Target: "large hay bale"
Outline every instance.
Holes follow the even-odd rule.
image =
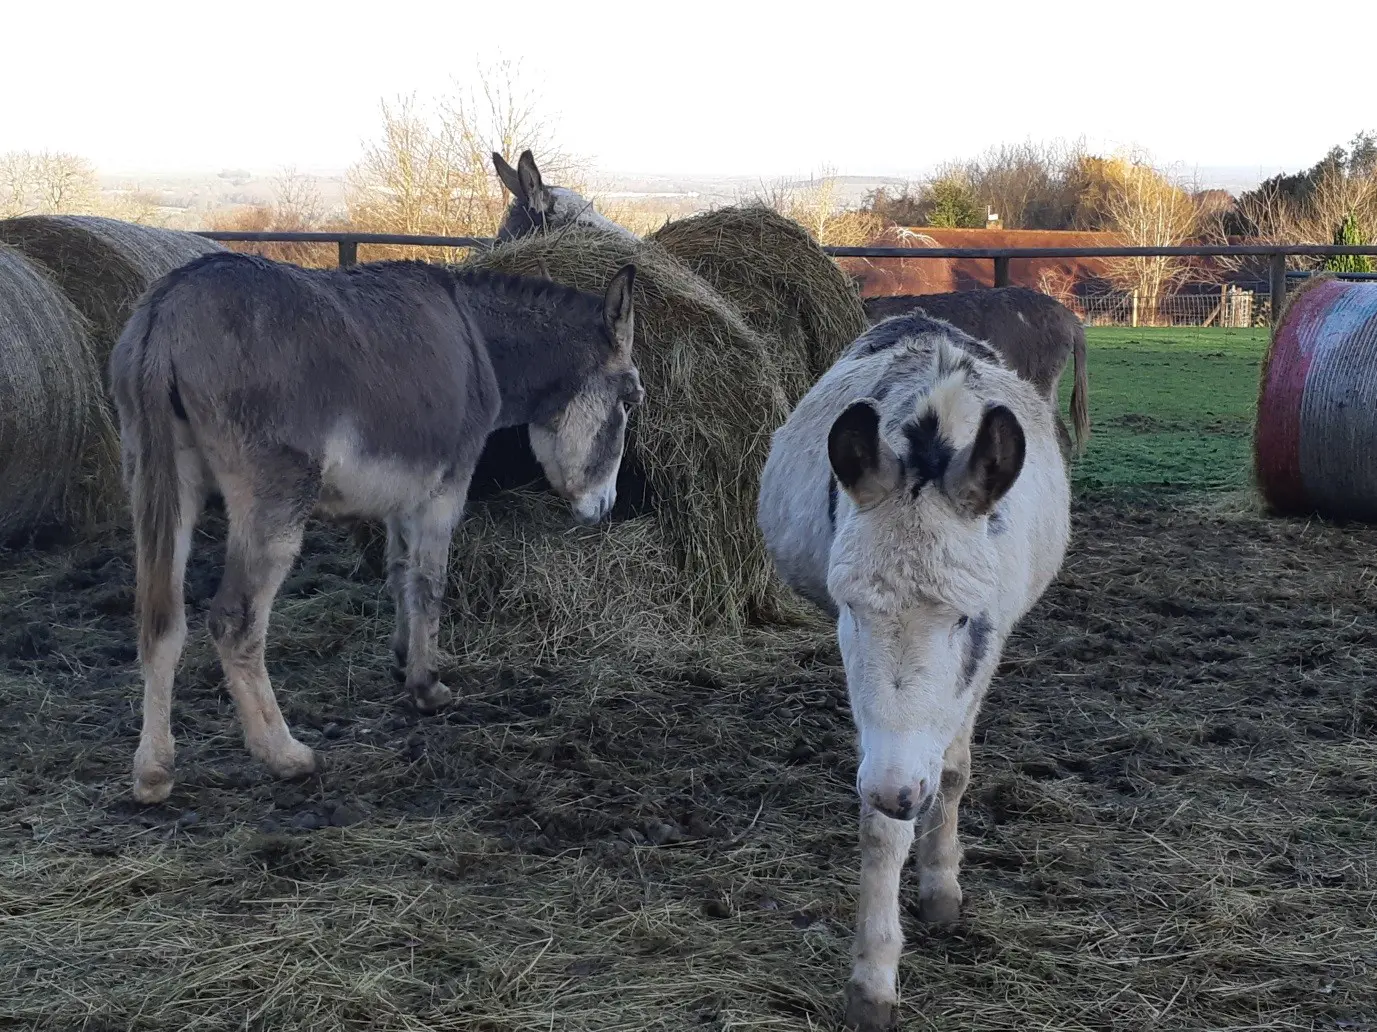
[[[162,229],[99,216],[37,215],[0,220],[0,242],[8,243],[48,270],[67,296],[93,326],[98,361],[104,364],[135,303],[149,285],[162,275],[204,253],[225,249],[222,245],[191,233]]]
[[[73,523],[105,515],[99,511],[115,486],[109,480],[116,473],[117,453],[114,430],[101,403],[101,379],[87,322],[43,270],[14,249],[0,243],[0,539],[45,523]]]
[[[108,357],[137,300],[160,276],[202,254],[225,249],[217,243],[191,233],[162,229],[99,216],[37,215],[0,220],[0,243],[7,244],[44,270],[83,318],[88,329],[83,334],[95,378],[93,387],[81,395],[84,410],[72,410],[72,418],[82,416],[90,433],[81,454],[79,484],[61,521],[97,522],[127,517],[127,509],[119,476],[117,424],[106,386]],[[51,379],[53,399],[72,399],[70,387]]]
[[[646,402],[632,413],[618,496],[648,498],[651,515],[634,518],[635,530],[618,523],[599,530],[605,549],[625,554],[625,562],[661,549],[673,558],[672,569],[657,560],[625,589],[604,585],[601,597],[628,617],[654,597],[656,609],[670,595],[694,622],[742,625],[752,615],[776,613],[781,595],[755,522],[756,492],[772,433],[789,411],[765,344],[729,303],[656,244],[578,227],[557,234],[528,237],[472,255],[467,264],[519,274],[547,274],[560,283],[600,294],[618,268],[630,261],[637,265],[635,358],[647,393]],[[464,565],[489,561],[480,555],[496,533],[508,542],[528,540],[532,529],[527,515],[493,525],[477,553],[462,545],[455,551],[456,577],[462,581]],[[516,433],[491,439],[483,466],[490,470],[531,467],[524,434]],[[551,556],[571,532],[567,506],[547,492],[541,502],[552,514],[541,547]],[[547,569],[529,568],[542,594],[554,581]],[[595,575],[587,561],[568,566],[568,579]],[[604,557],[596,562],[616,568],[624,560]],[[525,588],[500,593],[509,600]],[[559,592],[578,590],[566,583]]]
[[[774,347],[774,361],[790,404],[796,404],[841,353],[868,325],[856,285],[799,224],[762,205],[722,208],[669,223],[650,237],[737,306],[745,320]]]
[[[1343,281],[1330,277],[1315,277],[1292,294],[1274,326],[1261,377],[1254,440],[1254,466],[1258,488],[1273,512],[1286,514],[1317,514],[1343,519],[1377,520],[1377,283]]]

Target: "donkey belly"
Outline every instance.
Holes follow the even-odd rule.
[[[321,488],[316,511],[325,516],[346,516],[381,519],[393,514],[412,512],[446,488],[455,486],[455,467],[453,461],[430,464],[410,462],[383,456],[365,456],[341,441],[331,441],[327,446],[321,473]]]

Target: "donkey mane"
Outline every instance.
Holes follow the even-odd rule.
[[[541,277],[523,276],[488,268],[451,268],[449,272],[455,283],[486,288],[510,300],[525,304],[543,301],[551,301],[571,309],[583,309],[569,314],[576,314],[597,321],[603,319],[603,299],[597,295]]]
[[[599,295],[537,276],[522,276],[492,269],[448,266],[417,259],[391,259],[336,268],[318,269],[294,266],[298,271],[310,276],[334,277],[385,276],[397,270],[411,271],[428,276],[447,287],[467,285],[486,290],[519,304],[553,304],[560,307],[562,315],[600,323],[603,318],[603,300]],[[287,264],[252,253],[219,251],[204,254],[170,271],[153,292],[158,298],[196,269],[213,264],[242,264],[261,268]]]

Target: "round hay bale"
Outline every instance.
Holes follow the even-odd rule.
[[[773,359],[790,405],[796,404],[841,353],[868,326],[857,287],[801,225],[762,205],[724,207],[667,224],[650,237],[737,306],[746,322],[765,338],[774,350]]]
[[[671,574],[663,564],[606,601],[627,615],[642,605],[645,597],[669,596],[697,623],[740,626],[753,615],[774,615],[782,598],[755,522],[756,491],[773,432],[789,411],[766,345],[729,303],[656,244],[580,227],[556,234],[527,237],[473,255],[466,264],[519,274],[542,275],[583,290],[601,293],[619,267],[631,261],[637,265],[635,359],[648,395],[645,403],[632,412],[619,490],[619,509],[651,512],[633,533],[615,522],[600,532],[606,549],[623,557],[598,559],[603,566],[635,562],[635,554],[664,549],[673,558],[671,583],[650,583]],[[491,438],[483,464],[486,471],[535,470],[523,431]],[[557,515],[559,542],[571,533],[567,506],[547,493],[541,496]],[[492,532],[523,538],[531,533],[521,520],[498,521]],[[462,579],[464,566],[488,561],[474,553],[468,558],[456,554],[456,577]],[[582,560],[567,569],[574,579],[594,568]],[[529,577],[539,578],[544,592],[547,574],[529,566]],[[653,530],[661,544],[646,543]]]
[[[0,220],[0,239],[45,267],[93,328],[99,363],[104,364],[136,301],[155,279],[202,254],[225,249],[222,245],[191,233],[162,229],[99,216],[39,215]]]
[[[1261,377],[1254,440],[1255,477],[1262,496],[1276,514],[1316,514],[1335,518],[1377,521],[1377,282],[1346,282],[1328,276],[1313,278],[1292,294],[1274,326]]]
[[[114,429],[100,400],[102,383],[87,322],[43,270],[14,249],[0,243],[0,540],[47,523],[72,524],[105,516],[104,504],[117,490],[118,451]]]
[[[126,518],[127,512],[120,478],[117,423],[106,387],[108,357],[137,300],[153,282],[171,270],[206,252],[224,250],[222,245],[190,233],[157,228],[99,216],[37,215],[0,220],[0,243],[8,244],[43,269],[86,321],[91,366],[95,371],[94,389],[85,394],[85,418],[92,434],[82,456],[81,488],[73,498],[81,519],[92,522]]]

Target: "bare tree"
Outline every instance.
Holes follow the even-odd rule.
[[[275,220],[283,230],[311,231],[322,225],[325,217],[325,207],[319,189],[314,178],[301,172],[294,166],[285,166],[274,182],[275,201],[273,205]]]
[[[347,202],[351,224],[365,231],[464,236],[491,236],[496,232],[507,198],[493,171],[491,154],[497,150],[514,164],[522,149],[532,149],[547,180],[578,188],[581,168],[555,145],[551,122],[543,115],[535,92],[521,85],[518,66],[507,60],[477,70],[477,84],[440,100],[433,113],[424,110],[413,95],[382,106],[382,137],[366,147],[363,157],[348,171]],[[445,250],[440,257],[447,261],[459,260],[459,250]],[[387,249],[389,253],[403,253],[408,249]]]
[[[0,214],[9,217],[25,214],[86,213],[95,209],[99,201],[99,190],[94,166],[84,158],[70,153],[43,150],[38,152],[12,151],[0,156]]]
[[[1190,239],[1196,228],[1198,209],[1190,193],[1153,165],[1140,153],[1111,158],[1105,163],[1106,181],[1103,201],[1105,220],[1121,238],[1124,246],[1145,247],[1177,246]],[[1187,274],[1190,265],[1181,258],[1169,256],[1114,258],[1107,262],[1110,278],[1125,290],[1137,291],[1142,309],[1149,320],[1155,320],[1162,300]]]
[[[858,246],[870,243],[884,229],[884,219],[875,211],[846,206],[842,197],[837,169],[825,165],[820,174],[803,183],[793,184],[778,182],[765,187],[751,199],[756,203],[764,204],[803,226],[821,245]]]

